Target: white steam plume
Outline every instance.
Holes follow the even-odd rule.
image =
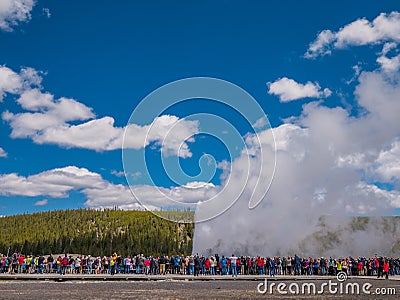
[[[393,214],[393,210],[400,207],[399,178],[394,171],[390,161],[380,159],[384,153],[399,153],[391,149],[397,147],[400,134],[400,125],[398,117],[400,113],[400,91],[399,76],[388,78],[383,72],[362,72],[355,90],[355,99],[361,112],[355,117],[341,107],[329,108],[317,102],[304,105],[302,115],[274,129],[277,151],[276,155],[277,163],[276,173],[268,194],[257,208],[248,210],[248,201],[254,187],[255,174],[251,174],[245,191],[235,204],[226,212],[218,217],[206,222],[196,224],[193,253],[217,252],[229,254],[233,251],[238,254],[267,255],[300,253],[306,255],[324,255],[331,254],[340,255],[373,254],[378,251],[389,254],[394,251],[399,233],[399,219],[388,220],[376,218],[363,225],[362,230],[356,230],[359,223],[347,217],[358,215],[376,215]],[[250,158],[252,164],[270,164],[272,142],[265,131],[258,134],[263,148],[263,157],[255,148]],[[241,157],[232,162],[231,180],[241,181],[241,165],[247,154],[243,153]],[[205,214],[200,203],[195,216]],[[249,135],[246,142],[251,146],[255,135]],[[379,183],[390,184],[393,189],[383,189]],[[387,169],[391,174],[383,174]]]

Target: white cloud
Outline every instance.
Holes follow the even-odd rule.
[[[126,176],[130,178],[131,180],[135,180],[143,175],[142,174],[142,173],[138,171],[137,171],[133,173],[128,172],[126,174],[125,171],[121,171],[113,170],[109,173],[117,177],[122,177]]]
[[[31,86],[40,87],[41,87],[42,77],[41,75],[46,73],[40,72],[30,67],[23,67],[20,72],[20,76],[22,80],[22,85],[25,89],[29,89]]]
[[[396,43],[392,42],[388,42],[384,44],[382,50],[381,54],[383,55],[387,55],[391,50],[396,49],[397,45]]]
[[[351,154],[340,156],[337,159],[337,165],[340,167],[345,167],[347,166],[361,169],[366,167],[368,159],[364,153],[351,153]]]
[[[10,93],[14,94],[18,92],[21,88],[22,86],[21,77],[16,73],[10,69],[4,66],[0,66],[0,101],[2,101],[4,96],[5,96],[5,93]]]
[[[358,64],[353,66],[352,68],[354,72],[354,75],[350,79],[346,81],[346,84],[350,84],[356,80],[359,76],[361,74],[362,68],[360,61]]]
[[[189,182],[184,186],[182,187],[185,188],[195,190],[195,189],[206,188],[206,189],[211,188],[215,188],[215,185],[212,183],[206,182],[192,181],[194,182]]]
[[[43,206],[48,204],[48,200],[46,199],[42,199],[44,200],[39,200],[34,203],[34,206]]]
[[[38,89],[34,89],[28,90],[23,92],[17,101],[21,106],[23,108],[27,110],[34,111],[39,111],[44,109],[48,109],[54,106],[54,96],[48,93],[43,93]]]
[[[309,58],[313,58],[318,56],[321,55],[327,55],[331,54],[331,50],[330,47],[331,43],[335,40],[335,35],[332,31],[328,30],[324,30],[319,33],[319,34],[316,39],[316,40],[311,43],[308,50],[305,55],[305,57]]]
[[[86,120],[93,117],[92,109],[80,103],[73,99],[61,98],[54,102],[52,95],[44,94],[35,89],[31,90],[25,91],[17,101],[25,108],[36,112],[26,112],[15,114],[7,111],[2,114],[3,120],[9,122],[12,129],[11,137],[16,138],[26,138],[28,137],[40,142],[43,132],[52,128],[67,127],[71,127],[66,122],[75,121]]]
[[[112,170],[110,173],[115,176],[118,177],[123,177],[125,176],[125,172],[124,171],[120,171]]]
[[[122,185],[107,184],[104,188],[98,189],[85,189],[83,192],[86,196],[88,200],[85,202],[85,206],[92,208],[107,208],[117,206],[122,209],[132,209],[143,208],[142,203],[147,209],[154,210],[158,210],[162,207],[163,208],[176,206],[185,207],[195,207],[198,202],[206,200],[214,193],[213,187],[207,186],[203,186],[200,188],[196,188],[176,187],[166,188],[147,185],[137,185],[131,187],[132,191],[127,187]],[[139,203],[134,197],[139,196]]]
[[[21,73],[17,73],[5,66],[0,66],[0,103],[4,97],[7,93],[16,95],[17,94],[21,94],[25,91],[36,87],[40,87],[42,79],[39,72],[31,68],[22,68],[20,72]]]
[[[360,182],[355,190],[357,196],[361,198],[373,198],[378,203],[380,202],[393,207],[400,208],[400,195],[399,191],[394,190],[390,191],[382,189],[373,184],[368,184],[364,182]],[[353,207],[349,205],[346,206],[350,213],[362,213],[367,214],[376,209],[376,204],[371,204],[367,202],[360,201],[359,205],[357,207]]]
[[[4,158],[8,156],[7,152],[1,147],[0,148],[0,157]]]
[[[123,209],[143,209],[143,207],[132,194],[139,195],[141,201],[145,204],[148,209],[160,209],[160,207],[170,207],[174,205],[195,206],[199,201],[206,200],[214,193],[215,186],[209,184],[197,183],[188,183],[188,187],[176,187],[166,188],[147,185],[142,185],[132,186],[132,192],[128,186],[120,184],[113,184],[105,180],[97,173],[92,172],[85,168],[81,168],[74,166],[53,169],[29,176],[22,176],[15,173],[0,175],[0,195],[7,196],[17,196],[63,198],[68,197],[70,192],[77,191],[85,195],[86,199],[85,206],[92,208],[106,208],[117,206]]]
[[[360,19],[343,27],[336,35],[337,40],[335,43],[335,47],[342,48],[351,45],[362,45],[380,43],[383,41],[400,41],[400,12],[392,12],[389,14],[382,13],[371,22],[365,19]]]
[[[259,119],[252,125],[255,129],[261,129],[268,125],[267,119],[265,117],[263,117]]]
[[[198,121],[185,120],[171,115],[164,115],[154,119],[150,125],[141,126],[134,124],[129,124],[126,128],[124,146],[126,148],[140,149],[153,143],[162,147],[162,152],[164,156],[176,155],[183,158],[190,157],[192,155],[189,149],[187,142],[193,142],[194,140],[193,135],[199,132],[199,125]],[[113,147],[120,146],[121,141],[118,140],[115,146],[115,142]]]
[[[25,113],[17,115],[10,114],[9,112],[3,113],[3,119],[10,122],[10,124],[13,129],[11,136],[15,138],[30,137],[35,143],[42,144],[55,144],[69,148],[75,147],[99,151],[121,149],[124,132],[124,128],[114,126],[114,119],[111,117],[104,117],[99,119],[95,119],[78,125],[72,125],[65,123],[59,124],[64,120],[50,111],[46,114],[30,113]],[[128,125],[126,129],[125,141],[124,148],[140,149],[154,143],[162,149],[164,155],[177,155],[181,157],[190,157],[191,155],[187,142],[193,141],[192,135],[198,132],[198,123],[194,121],[189,121],[181,120],[174,116],[165,115],[155,118],[151,125],[140,126],[135,124]],[[82,114],[83,117],[88,115]]]
[[[70,148],[75,147],[100,151],[107,150],[112,150],[121,148],[121,144],[117,145],[114,141],[120,138],[123,132],[123,128],[114,127],[114,119],[110,117],[104,117],[100,119],[96,119],[77,125],[63,124],[59,126],[50,126],[46,128],[41,132],[36,132],[33,137],[33,141],[39,144],[54,144]]]
[[[15,173],[0,175],[0,194],[8,196],[47,196],[55,198],[67,197],[69,191],[87,188],[101,188],[105,184],[100,175],[92,172],[84,168],[80,168],[73,166],[68,166],[68,167],[49,170],[38,174],[27,176],[21,176]]]
[[[42,91],[41,83],[42,79],[41,74],[32,68],[23,68],[19,74],[4,66],[0,70],[0,101],[6,93],[20,96],[16,101],[26,111],[15,114],[9,111],[2,112],[2,119],[11,125],[11,138],[29,138],[38,144],[54,144],[68,148],[81,148],[102,151],[121,149],[124,143],[125,148],[139,149],[153,144],[160,147],[164,156],[177,155],[184,158],[192,156],[188,143],[194,141],[193,137],[199,130],[197,121],[188,121],[175,116],[167,115],[156,117],[151,124],[145,125],[130,124],[125,127],[114,127],[114,118],[107,116],[97,119],[91,108],[73,99],[63,97],[55,99],[54,95]]]
[[[400,68],[400,55],[399,55],[389,58],[384,55],[381,56],[377,58],[377,62],[381,65],[382,70],[387,73],[392,73],[397,72]]]
[[[7,31],[13,31],[12,27],[15,27],[18,23],[23,22],[27,22],[32,18],[30,13],[34,6],[36,1],[32,0],[0,0],[0,29]]]
[[[342,27],[335,33],[329,30],[324,30],[317,36],[316,40],[311,43],[305,55],[308,58],[313,58],[324,55],[330,54],[332,48],[341,49],[350,46],[358,46],[372,44],[379,44],[385,42],[400,42],[400,13],[395,11],[388,14],[382,13],[371,22],[364,18],[355,21]]]
[[[397,44],[393,42],[388,42],[383,45],[382,50],[379,57],[378,57],[376,61],[380,64],[381,68],[382,71],[389,75],[397,72],[400,68],[400,55],[393,55],[390,57],[387,55],[392,51],[396,53],[397,53]]]
[[[43,8],[43,14],[48,18],[52,17],[51,16],[51,13],[49,8]]]
[[[102,188],[98,189],[85,189],[83,192],[87,199],[85,206],[89,208],[109,208],[117,206],[122,209],[143,209],[143,207],[136,201],[128,187],[121,184],[115,185],[110,183],[106,183]]]
[[[397,140],[392,144],[390,149],[381,151],[376,161],[377,165],[377,171],[383,180],[388,181],[395,180],[400,183],[400,141]]]
[[[272,82],[267,83],[269,89],[268,93],[274,95],[278,96],[281,102],[287,102],[303,98],[324,98],[328,97],[333,93],[327,88],[322,90],[318,83],[314,83],[309,81],[305,84],[302,84],[295,81],[286,77],[284,77]]]

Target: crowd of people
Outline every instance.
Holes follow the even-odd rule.
[[[157,257],[140,255],[123,257],[115,253],[109,256],[102,256],[93,257],[89,255],[74,256],[70,255],[58,255],[38,256],[15,253],[9,256],[0,254],[1,273],[16,274],[30,274],[57,273],[61,275],[68,274],[137,274],[154,275],[177,274],[198,276],[227,275],[233,276],[242,275],[266,275],[270,276],[281,275],[311,275],[334,276],[340,272],[344,272],[348,275],[355,276],[371,276],[384,277],[400,275],[400,259],[377,256],[370,258],[361,257],[355,258],[350,257],[344,258],[310,258],[302,258],[297,255],[288,257],[236,256],[215,255],[207,257],[199,255],[186,256],[182,255],[162,256]]]

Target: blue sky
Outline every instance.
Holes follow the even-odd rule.
[[[397,37],[384,37],[362,43],[345,40],[343,47],[330,44],[331,54],[319,52],[311,57],[304,57],[310,45],[324,29],[338,32],[346,25],[363,18],[371,22],[382,13],[387,14],[400,10],[398,1],[374,1],[365,6],[365,1],[207,1],[192,4],[185,1],[49,1],[43,0],[31,1],[17,0],[25,4],[29,10],[24,19],[15,19],[11,8],[0,13],[7,25],[0,26],[0,65],[21,76],[22,69],[34,70],[42,79],[40,84],[31,80],[25,90],[36,89],[52,95],[56,103],[62,97],[73,99],[85,106],[76,119],[67,120],[68,127],[111,116],[114,128],[123,128],[128,122],[132,112],[141,100],[154,90],[170,82],[189,77],[215,77],[234,83],[250,93],[266,113],[273,129],[289,122],[287,118],[301,116],[304,105],[316,100],[325,108],[341,107],[348,112],[349,118],[361,116],[364,108],[356,102],[355,91],[360,84],[358,68],[364,72],[383,72],[383,66],[376,60],[384,44],[392,42],[396,44],[391,51],[397,51]],[[16,114],[27,112],[17,101],[23,92],[6,92],[0,105],[2,116],[0,127],[0,146],[4,153],[0,159],[0,172],[3,182],[0,186],[0,215],[65,208],[125,205],[112,198],[104,199],[97,203],[94,199],[99,191],[93,192],[89,185],[111,186],[119,191],[127,185],[123,172],[121,147],[90,147],[59,142],[64,138],[50,141],[48,137],[17,134],[12,121]],[[223,145],[215,139],[199,135],[189,145],[193,157],[179,158],[185,171],[193,175],[199,172],[198,159],[205,153],[212,153],[217,163],[231,159]],[[230,119],[242,136],[251,131],[251,127],[225,107],[199,99],[170,108],[166,113],[181,118],[196,112],[217,113],[221,116]],[[356,170],[364,183],[374,184],[386,191],[398,192],[398,173],[380,176],[371,166],[379,163],[370,161]],[[147,147],[149,168],[158,175],[163,172],[160,163],[159,146]],[[285,89],[293,89],[293,82],[305,85],[310,81],[311,94],[302,94],[285,99]],[[129,171],[134,185],[149,184],[140,174],[144,171],[134,166]],[[385,140],[378,152],[390,151],[390,145],[396,142],[399,136],[397,131]],[[58,172],[67,177],[64,185],[61,180],[56,184],[69,186],[66,190],[55,186],[50,176]],[[167,177],[159,175],[155,185],[168,189],[175,184]],[[223,170],[218,168],[210,183],[221,186]],[[71,176],[78,176],[82,171],[85,184],[70,183]],[[40,186],[44,181],[52,185],[53,193]],[[14,188],[23,179],[30,182],[25,187]],[[279,85],[282,78],[292,79],[285,86]],[[42,174],[32,184],[28,176]],[[298,120],[293,122],[303,128],[309,125]],[[11,112],[14,117],[6,118],[3,112]],[[17,179],[4,176],[16,173]],[[25,191],[32,187],[33,193]]]

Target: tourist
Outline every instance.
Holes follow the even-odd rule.
[[[54,259],[51,253],[47,258],[47,267],[46,272],[48,273],[52,273]]]
[[[66,253],[64,257],[61,261],[61,274],[64,275],[66,274],[66,272],[69,262],[69,260]]]
[[[165,257],[162,255],[159,259],[160,273],[161,275],[165,275],[165,266],[166,260],[165,262]]]
[[[236,257],[233,253],[232,256],[228,259],[230,259],[231,267],[231,271],[232,277],[237,277],[237,271],[236,264],[238,257]]]
[[[376,261],[378,262],[377,265],[378,273],[377,278],[383,277],[383,269],[384,261],[382,257],[378,257],[380,258]]]
[[[42,254],[38,259],[38,274],[43,274],[43,273],[45,258]]]
[[[388,279],[389,275],[389,261],[386,259],[385,258],[383,265],[383,274],[385,275],[385,279]]]
[[[301,264],[300,258],[296,255],[298,254],[295,254],[294,259],[294,275],[300,275],[300,262]]]
[[[270,277],[274,277],[275,275],[275,263],[273,259],[272,258],[269,262],[270,270]]]

